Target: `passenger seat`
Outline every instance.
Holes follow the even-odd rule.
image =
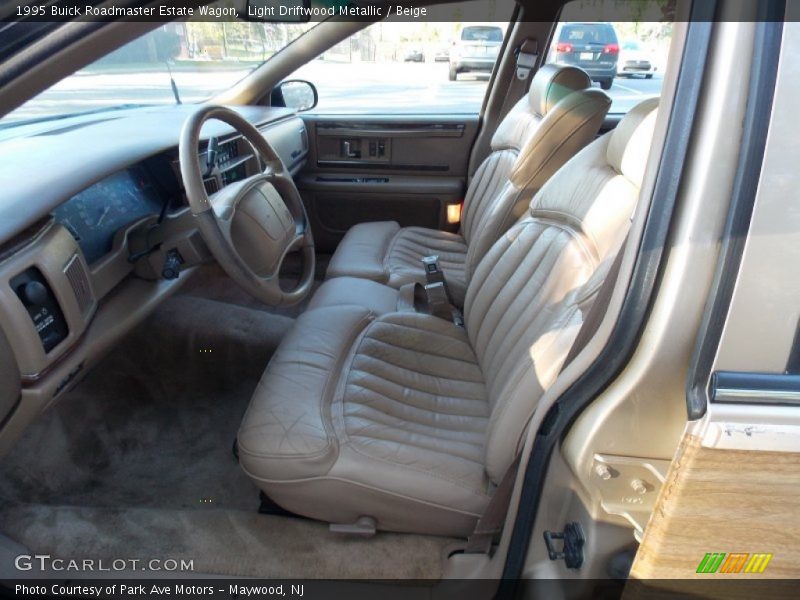
[[[298,317],[271,359],[251,401],[238,434],[239,460],[245,471],[268,497],[288,511],[367,532],[372,524],[375,529],[462,537],[470,534],[524,443],[526,428],[546,391],[552,386],[625,239],[639,197],[657,117],[658,99],[653,98],[633,107],[614,130],[590,144],[553,176],[531,202],[529,213],[499,238],[476,268],[466,298],[463,328],[446,319],[411,310],[376,312],[359,284],[348,304],[318,305]],[[369,287],[392,289],[371,281],[343,278]]]
[[[452,302],[461,308],[472,270],[492,245],[526,210],[531,198],[557,170],[596,136],[612,101],[603,92],[591,88],[591,80],[585,72],[575,67],[545,64],[535,75],[529,93],[518,102],[501,123],[492,140],[492,152],[480,166],[471,180],[464,203],[462,224],[458,234],[419,227],[402,227],[395,221],[362,223],[350,228],[332,258],[327,273],[327,279],[345,276],[369,279],[398,289],[407,283],[426,282],[421,258],[438,254],[440,267],[445,271]]]

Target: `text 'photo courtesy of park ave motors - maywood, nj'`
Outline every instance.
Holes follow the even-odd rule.
[[[177,596],[191,598],[212,596],[216,594],[227,594],[234,598],[241,597],[302,597],[306,594],[304,584],[247,585],[231,584],[223,587],[210,585],[159,583],[153,584],[118,583],[100,584],[73,584],[56,583],[47,585],[15,584],[15,596],[31,596],[97,598],[117,596],[164,597]]]
[[[145,17],[149,18],[200,17],[215,19],[231,19],[239,16],[238,8],[229,6],[202,6],[196,7],[162,5],[156,6],[119,6],[113,4],[104,6],[22,5],[17,6],[17,17],[43,17],[48,16],[56,19],[90,17]],[[427,8],[420,7],[392,5],[386,6],[306,6],[302,4],[251,1],[247,3],[247,17],[260,19],[283,18],[317,19],[336,16],[343,17],[364,17],[387,18],[394,16],[417,18],[427,17]]]

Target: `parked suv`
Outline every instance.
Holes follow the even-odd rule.
[[[582,23],[568,22],[563,24],[556,36],[557,41],[552,50],[550,62],[573,65],[581,68],[587,72],[593,81],[599,82],[602,88],[606,90],[610,89],[617,72],[617,65],[619,54],[619,46],[618,39],[613,27],[610,23],[597,22],[593,23]]]
[[[468,72],[491,72],[497,60],[503,39],[503,30],[500,26],[477,25],[470,25],[462,28],[450,52],[449,81],[455,81],[459,73]]]

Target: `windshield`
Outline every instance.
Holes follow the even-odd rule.
[[[201,102],[227,89],[312,27],[311,23],[189,22],[168,23],[131,42],[62,80],[1,119],[0,124],[5,126],[46,119],[62,118],[79,114],[140,106]]]

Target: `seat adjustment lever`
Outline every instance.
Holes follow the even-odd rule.
[[[345,524],[330,524],[329,529],[331,532],[336,533],[369,537],[374,536],[376,532],[376,521],[374,518],[367,516],[362,516],[357,519],[355,523]]]

